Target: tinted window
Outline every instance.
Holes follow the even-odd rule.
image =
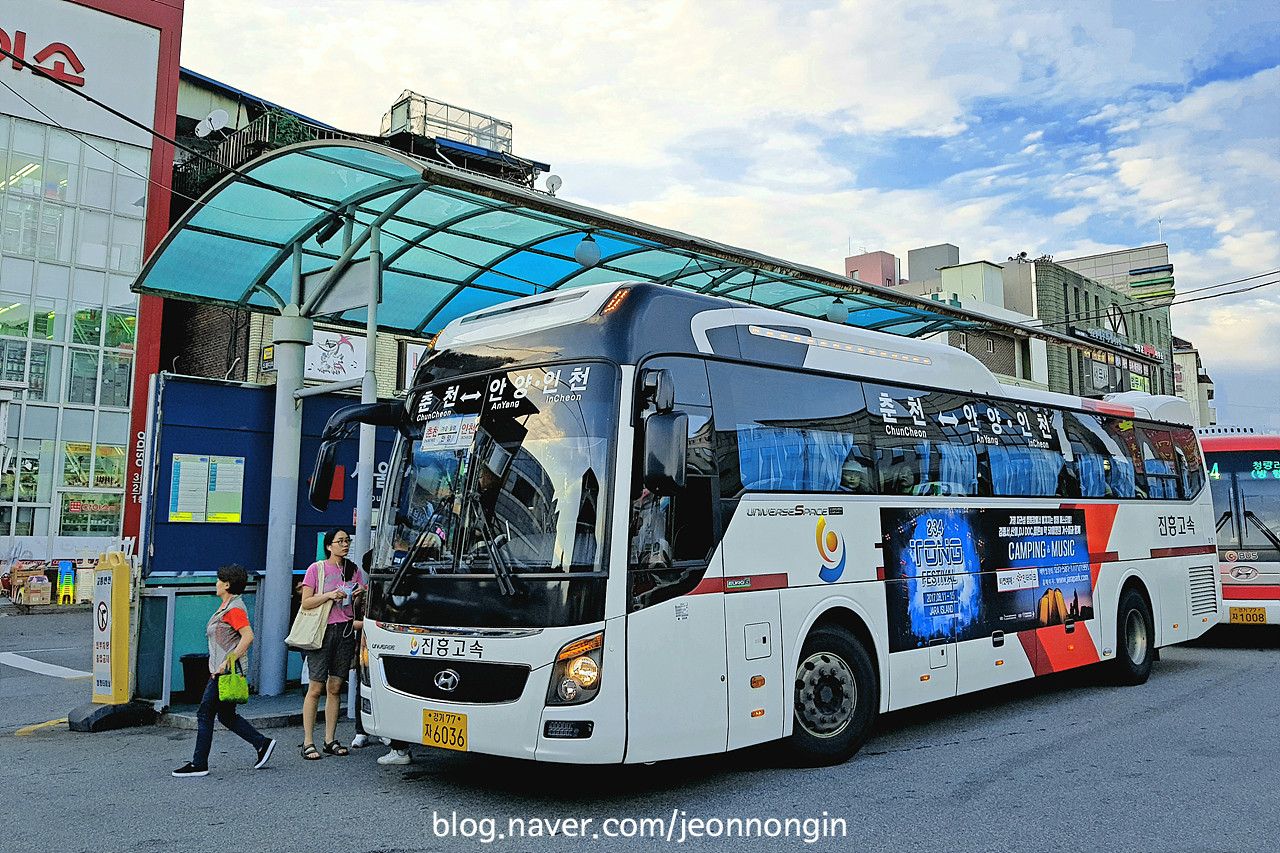
[[[984,426],[993,441],[987,447],[992,495],[1001,496],[1051,496],[1078,491],[1073,472],[1066,468],[1058,431],[1054,426],[1055,412],[1047,408],[1008,401],[987,401],[979,404]]]
[[[1176,499],[1182,496],[1182,484],[1172,436],[1168,430],[1145,427],[1138,430],[1141,443],[1143,466],[1147,481],[1148,496],[1155,499]]]
[[[980,410],[966,396],[949,392],[931,392],[892,386],[867,384],[866,389],[870,412],[880,490],[883,494],[944,495],[968,496],[979,494],[979,459],[985,455]]]
[[[872,491],[874,474],[861,384],[856,381],[819,375],[793,373],[760,367],[712,362],[708,366],[716,413],[717,444],[721,455],[722,496],[732,498],[745,491],[836,492],[866,493]]]
[[[1202,488],[1205,480],[1204,459],[1194,431],[1188,428],[1175,428],[1171,430],[1175,452],[1178,457],[1184,486],[1184,495],[1189,498],[1196,496]]]

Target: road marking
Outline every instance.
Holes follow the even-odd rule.
[[[39,674],[68,679],[91,677],[92,673],[49,664],[14,653],[6,652],[0,654],[0,664],[7,664],[11,666]]]
[[[57,725],[67,723],[67,718],[48,721],[44,723],[28,726],[20,729],[15,732],[15,736],[26,736],[31,734],[37,730],[43,728]]]

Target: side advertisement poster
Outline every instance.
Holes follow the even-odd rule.
[[[1083,509],[882,508],[881,515],[891,653],[922,647],[939,640],[962,641],[991,635],[995,630],[1010,633],[1093,618],[1094,605]]]

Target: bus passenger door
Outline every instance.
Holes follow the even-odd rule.
[[[782,665],[780,599],[778,590],[765,589],[756,591],[726,592],[724,597],[728,680],[728,750],[782,738],[785,722],[785,699],[792,686],[784,682]]]
[[[637,476],[633,486],[628,564],[627,666],[627,744],[625,762],[632,763],[725,751],[727,739],[725,616],[722,564],[717,547],[721,528],[714,509],[717,484],[711,439],[712,427],[705,366],[699,360],[673,357],[649,360],[644,370],[666,370],[674,384],[674,409],[688,417],[686,485],[661,496],[648,491]],[[640,418],[647,418],[654,409],[644,402]]]

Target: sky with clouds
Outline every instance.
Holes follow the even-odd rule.
[[[665,2],[600,0],[186,0],[182,65],[345,130],[376,134],[381,117],[404,88],[512,122],[515,154],[551,164],[564,181],[559,197],[721,242],[839,272],[849,251],[886,250],[904,259],[910,248],[946,242],[960,246],[962,260],[1003,260],[1020,251],[1066,258],[1167,242],[1180,292],[1270,272],[1248,284],[1280,281],[1280,4],[1270,0],[1127,0],[1063,3],[1034,0],[758,0]],[[1219,421],[1280,429],[1280,288],[1280,284],[1173,308],[1173,331],[1198,346],[1217,388]]]

